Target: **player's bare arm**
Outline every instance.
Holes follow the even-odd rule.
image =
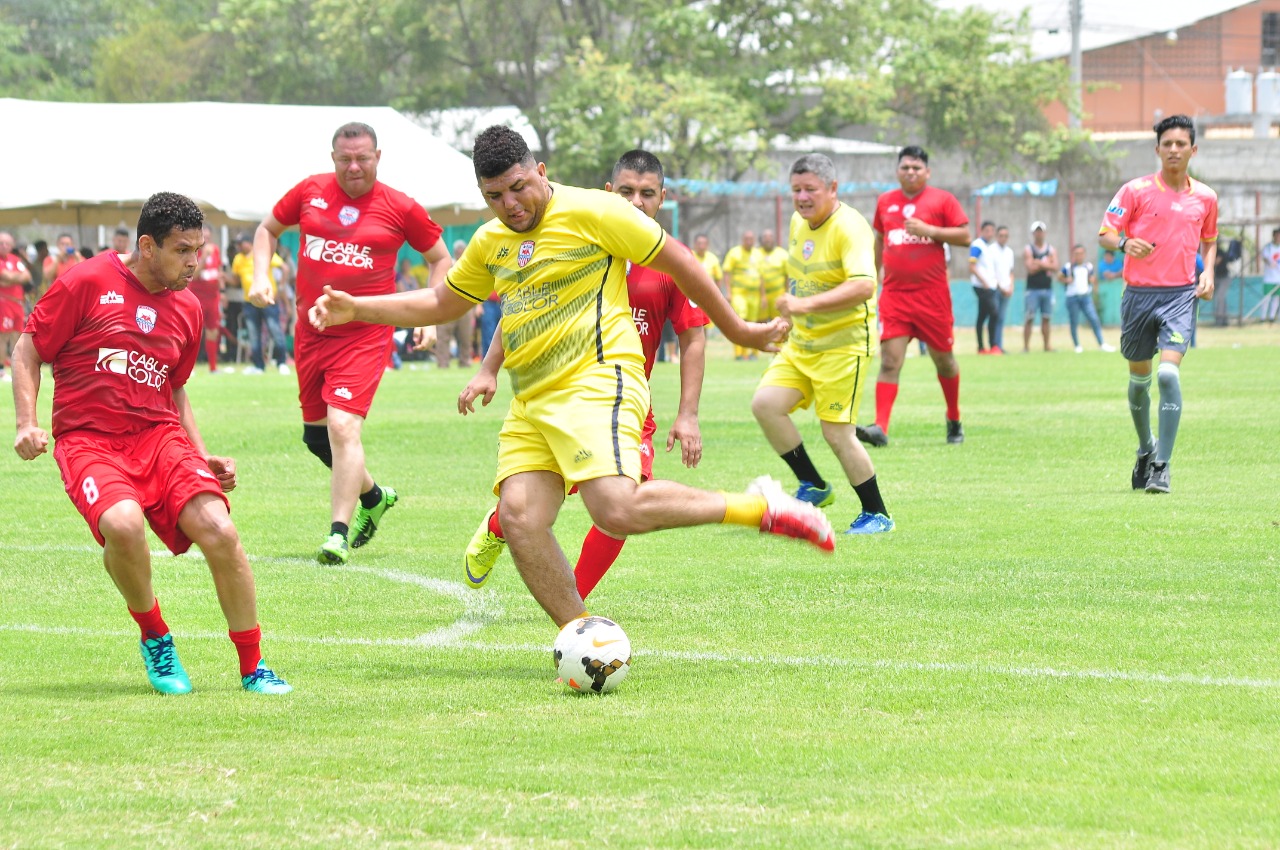
[[[482,406],[487,406],[492,400],[496,392],[498,374],[505,360],[505,351],[502,340],[500,323],[477,373],[468,383],[460,395],[458,401],[459,414],[465,415],[474,412],[474,400],[478,397],[482,399]]]
[[[846,310],[866,301],[875,293],[876,283],[872,277],[859,276],[848,280],[830,290],[803,297],[785,293],[777,298],[777,308],[782,316],[824,313]]]
[[[967,224],[962,226],[944,227],[928,224],[916,218],[909,218],[904,221],[904,229],[913,236],[928,238],[936,242],[949,244],[960,247],[968,247],[973,241],[971,232]]]
[[[681,459],[686,467],[695,468],[701,460],[702,448],[698,412],[705,370],[705,348],[706,336],[704,327],[692,327],[677,335],[681,353],[680,364],[680,400],[677,415],[668,435],[666,450],[670,452],[678,441],[681,447]]]
[[[23,460],[31,460],[46,452],[49,441],[49,434],[38,425],[36,404],[41,378],[40,370],[41,362],[29,333],[22,333],[11,355],[11,365],[16,421],[15,451]]]
[[[1213,296],[1215,285],[1214,269],[1216,260],[1217,246],[1216,240],[1203,243],[1203,256],[1204,270],[1201,274],[1197,283],[1196,292],[1197,297],[1204,300],[1211,300]]]
[[[453,263],[453,258],[445,246],[443,239],[439,239],[423,256],[425,261],[429,265],[428,288],[444,284],[447,274]],[[414,329],[413,334],[414,350],[421,351],[434,347],[437,337],[437,330],[431,326],[419,326]]]
[[[271,269],[271,259],[276,249],[278,238],[286,228],[273,215],[268,214],[255,230],[253,246],[254,282],[247,296],[248,301],[255,306],[262,307],[273,304],[275,300],[270,279]]]
[[[658,254],[647,266],[670,276],[681,291],[704,311],[731,343],[768,352],[778,351],[776,343],[786,332],[788,325],[779,318],[766,323],[748,323],[741,319],[711,280],[709,275],[688,249],[668,238]]]
[[[173,392],[173,399],[179,415],[180,422],[194,448],[202,456],[217,479],[224,493],[234,489],[237,483],[235,462],[232,458],[212,455],[206,449],[195,420],[195,416],[185,387],[178,387]]]
[[[446,283],[434,287],[384,295],[355,297],[326,285],[322,294],[309,311],[308,317],[313,327],[320,331],[330,327],[356,321],[400,327],[414,327],[444,324],[455,320],[474,307],[474,302],[464,299],[447,287]]]

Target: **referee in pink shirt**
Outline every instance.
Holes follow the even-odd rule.
[[[1154,127],[1162,170],[1126,183],[1111,201],[1101,225],[1099,241],[1105,250],[1117,250],[1124,254],[1121,351],[1129,363],[1128,401],[1139,441],[1131,486],[1153,494],[1170,492],[1169,466],[1179,425],[1182,405],[1179,369],[1195,329],[1197,300],[1213,298],[1218,209],[1216,192],[1188,175],[1189,162],[1197,151],[1193,121],[1183,114],[1165,118]],[[1151,359],[1159,354],[1157,376],[1160,392],[1157,433],[1153,437],[1150,413]],[[1196,254],[1203,250],[1203,272],[1196,274]]]

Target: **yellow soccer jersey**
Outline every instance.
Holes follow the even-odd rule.
[[[460,296],[479,304],[495,289],[502,302],[501,332],[513,394],[523,401],[539,391],[571,381],[580,368],[592,363],[632,362],[643,366],[643,355],[630,308],[626,283],[627,261],[643,265],[657,257],[667,237],[659,225],[621,197],[608,192],[552,183],[553,195],[536,229],[516,234],[495,218],[480,228],[446,278],[449,287]]]
[[[723,275],[723,271],[719,259],[716,254],[708,250],[702,258],[695,257],[707,272],[718,287],[722,281]]]
[[[780,246],[776,246],[771,252],[760,251],[761,257],[759,264],[760,274],[766,293],[771,294],[779,294],[786,288],[787,280],[788,252]]]
[[[759,288],[760,282],[760,270],[759,266],[760,252],[754,248],[749,252],[743,249],[742,245],[737,245],[727,251],[723,261],[723,272],[731,276],[731,287],[735,289],[742,289],[755,290]]]
[[[875,281],[874,234],[867,222],[856,210],[841,202],[831,216],[815,230],[798,214],[793,214],[790,226],[789,292],[801,297],[831,290],[850,279],[864,277]],[[807,314],[794,317],[795,324],[787,342],[800,351],[823,351],[844,346],[855,346],[862,355],[871,356],[876,343],[875,336],[876,303],[874,294],[867,301],[838,312]]]

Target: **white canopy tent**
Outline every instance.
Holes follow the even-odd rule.
[[[0,140],[0,153],[11,169],[0,190],[0,226],[51,225],[90,227],[135,226],[141,203],[156,191],[176,191],[199,201],[214,225],[248,226],[260,221],[287,190],[308,174],[331,171],[331,135],[344,123],[358,120],[374,128],[382,154],[378,178],[418,200],[440,224],[469,224],[486,217],[470,159],[391,108],[212,103],[128,104],[41,102],[0,98],[7,131]]]

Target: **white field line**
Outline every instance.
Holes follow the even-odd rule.
[[[634,652],[637,657],[676,661],[788,667],[811,667],[1043,679],[1080,680],[1166,685],[1184,685],[1215,688],[1280,689],[1280,679],[1097,669],[1063,669],[1053,667],[952,662],[930,662],[814,656],[794,656],[641,649]],[[456,622],[431,632],[407,638],[374,638],[270,634],[271,643],[288,643],[429,648],[468,651],[550,653],[549,644],[494,644],[466,639],[502,616],[502,607],[494,591],[475,591],[457,583],[397,570],[351,565],[340,568],[324,567],[310,559],[249,556],[252,562],[314,566],[319,571],[329,570],[361,573],[398,583],[415,585],[460,602],[464,610]],[[50,635],[121,638],[136,637],[135,630],[113,630],[34,624],[0,623],[0,632],[19,632]],[[183,633],[182,639],[226,640],[225,633]],[[64,547],[10,547],[46,552]],[[87,547],[65,547],[65,551],[89,552],[98,550]],[[172,557],[164,550],[152,553],[153,557]]]

